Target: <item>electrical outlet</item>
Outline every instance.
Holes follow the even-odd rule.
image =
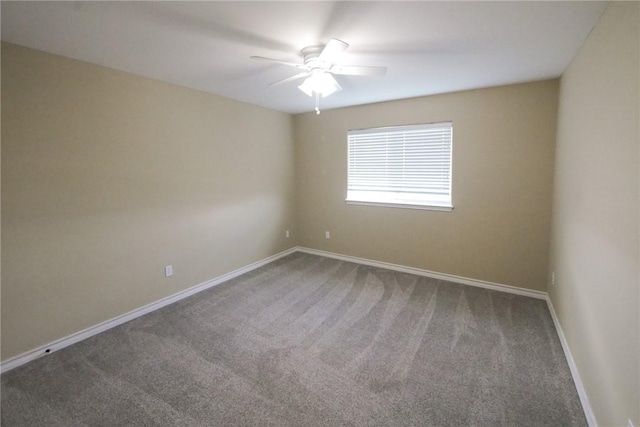
[[[167,265],[169,266],[165,266],[165,277],[171,277],[173,274],[173,269],[172,265]]]
[[[325,231],[325,237],[326,239],[330,239],[330,233],[329,231]]]
[[[288,238],[290,237],[290,232],[291,231],[287,230],[285,232],[285,237]]]

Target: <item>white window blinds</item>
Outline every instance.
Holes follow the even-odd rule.
[[[398,205],[400,207],[431,207],[451,210],[452,122],[348,131],[348,181],[347,202],[371,204]]]

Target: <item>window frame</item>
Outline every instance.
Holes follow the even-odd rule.
[[[345,199],[346,204],[355,205],[374,206],[407,209],[442,211],[450,212],[454,209],[453,196],[453,121],[436,122],[407,125],[402,125],[348,130],[347,135],[347,195]],[[362,190],[359,198],[357,194],[358,190],[350,189],[351,173],[351,135],[384,133],[389,132],[403,133],[409,131],[416,130],[435,129],[450,129],[448,165],[448,200],[437,201],[437,196],[430,199],[420,196],[420,192],[413,192],[391,191],[385,192],[380,191],[381,197],[361,197],[368,192]],[[368,190],[369,196],[374,194],[375,190]],[[388,196],[393,193],[394,197],[384,197],[384,192]],[[403,158],[403,168],[406,163]]]

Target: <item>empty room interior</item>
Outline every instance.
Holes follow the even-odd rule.
[[[348,2],[53,2],[1,1],[1,422],[3,426],[139,425],[248,426],[640,426],[640,2]]]

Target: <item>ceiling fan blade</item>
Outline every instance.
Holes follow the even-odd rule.
[[[386,74],[387,67],[358,66],[351,66],[335,65],[330,68],[330,72],[337,75],[347,75],[370,76],[381,76]]]
[[[320,54],[318,58],[320,61],[324,61],[326,63],[333,63],[336,58],[349,47],[349,44],[340,40],[334,38],[329,41]]]
[[[342,91],[343,88],[340,85],[336,80],[335,83],[336,92]]]
[[[295,67],[301,69],[307,70],[310,68],[309,67],[303,64],[294,63],[280,60],[276,59],[258,56],[251,56],[250,59],[258,60],[262,61],[266,61],[283,65]]]
[[[309,72],[303,72],[298,74],[297,74],[278,81],[269,84],[269,86],[273,86],[278,85],[292,81],[305,77],[309,75]]]

